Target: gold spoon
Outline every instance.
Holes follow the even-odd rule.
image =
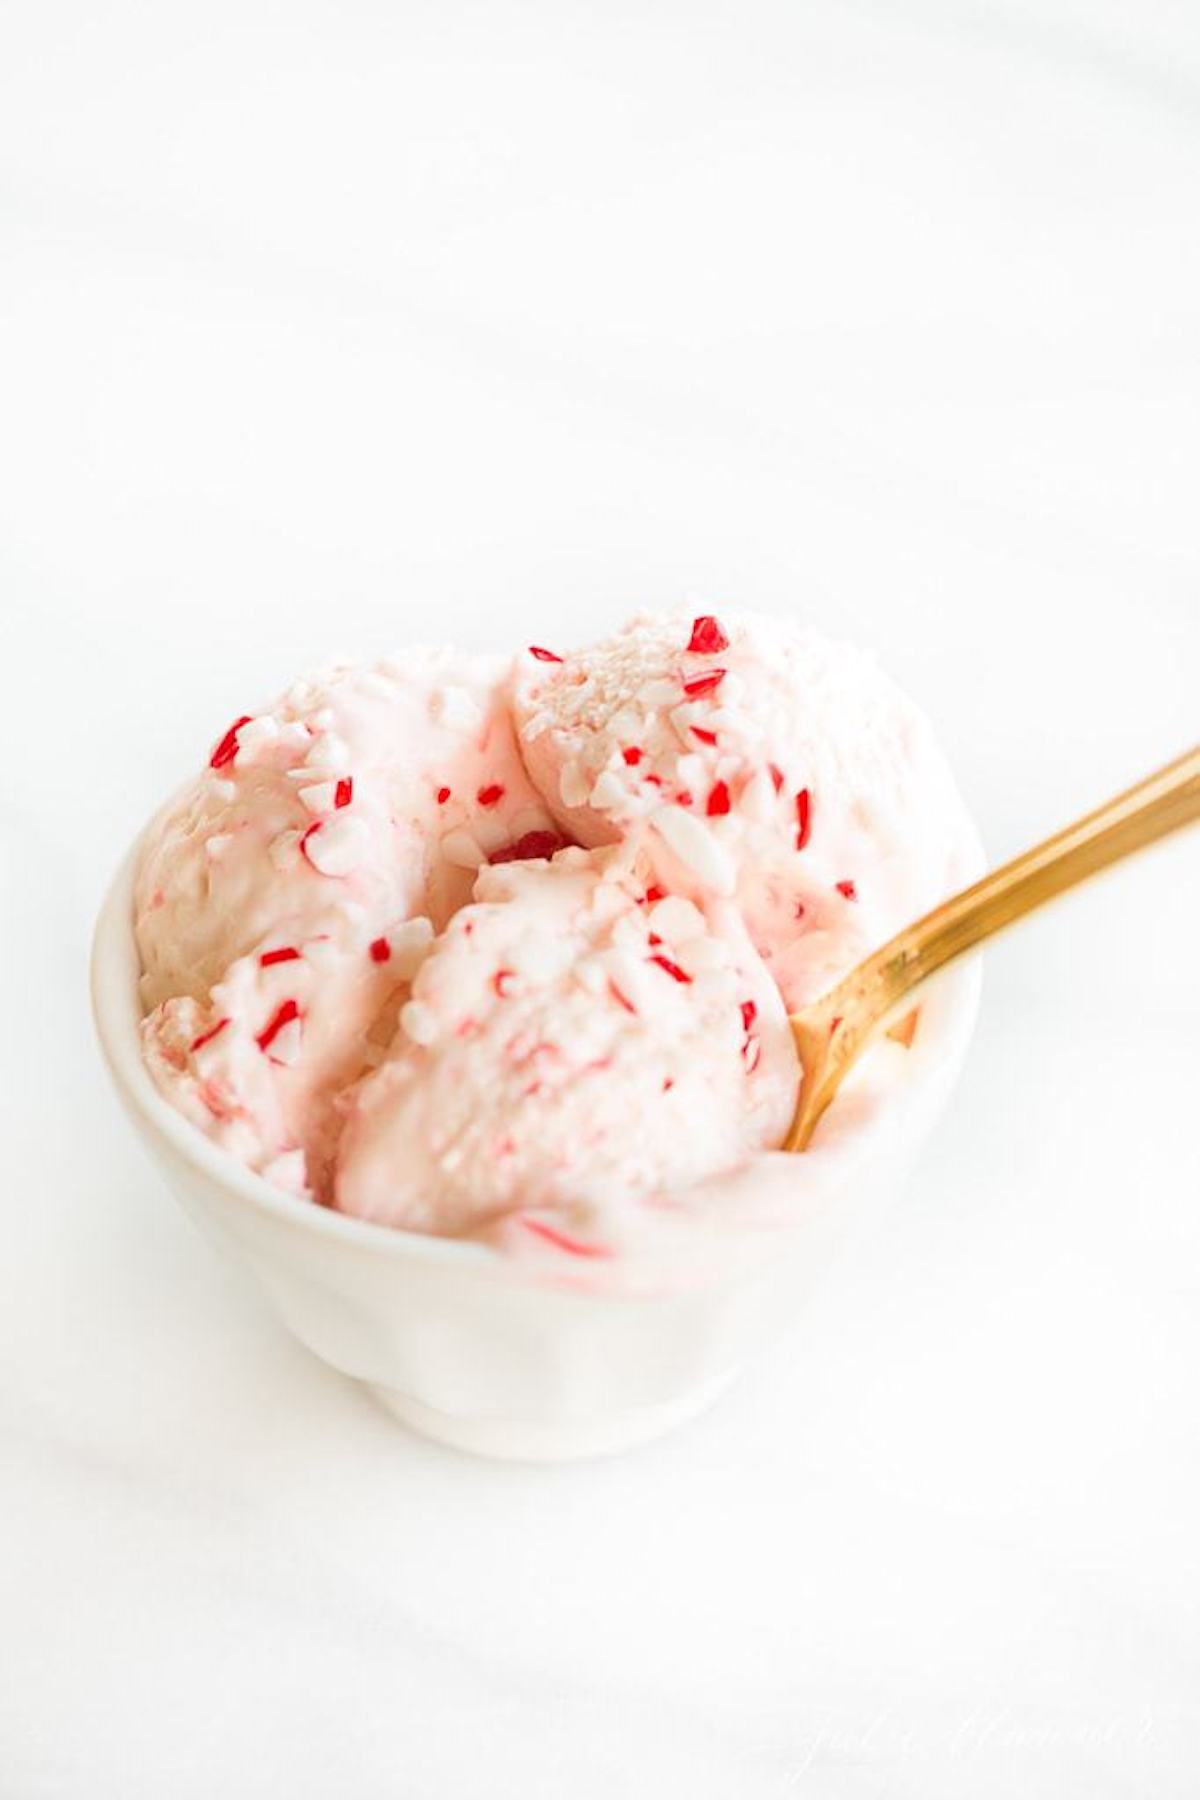
[[[935,972],[1061,892],[1200,817],[1200,750],[1199,746],[954,896],[899,933],[848,974],[833,989],[790,1019],[802,1069],[802,1084],[797,1109],[783,1149],[795,1152],[805,1150],[819,1121],[866,1045],[883,1029],[908,1044],[916,1022],[910,1004],[915,990]]]

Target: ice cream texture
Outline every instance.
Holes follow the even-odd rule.
[[[953,781],[924,716],[862,652],[770,617],[725,613],[687,620],[653,614],[638,619],[603,644],[547,664],[527,655],[518,666],[514,705],[526,767],[562,828],[589,846],[632,837],[643,845],[669,891],[733,896],[790,1010],[818,996],[872,948],[944,896],[957,873],[969,827]]]
[[[392,1053],[357,1092],[342,1140],[338,1203],[356,1215],[420,1229],[476,1232],[514,1214],[525,1229],[566,1247],[597,1249],[596,1222],[736,1164],[785,1132],[795,1104],[798,1063],[781,999],[734,913],[707,915],[681,896],[647,901],[646,884],[618,847],[606,852],[566,849],[551,862],[515,863],[481,873],[473,902],[456,915],[419,968]]]
[[[511,659],[420,648],[373,667],[338,665],[295,684],[264,712],[238,717],[216,738],[203,773],[165,808],[144,843],[135,897],[147,1064],[163,1092],[198,1128],[276,1186],[369,1220],[572,1261],[617,1256],[664,1217],[686,1221],[691,1197],[748,1170],[785,1135],[800,1076],[785,1014],[826,988],[869,950],[972,873],[975,835],[925,718],[862,653],[772,618],[728,612],[644,615],[591,649],[530,646]]]

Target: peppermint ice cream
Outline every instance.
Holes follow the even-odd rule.
[[[862,654],[772,619],[724,612],[721,617],[645,616],[590,650],[532,646],[511,660],[419,649],[372,668],[338,667],[296,684],[269,709],[236,719],[217,739],[203,773],[160,815],[145,844],[135,895],[147,1063],[165,1094],[205,1133],[280,1188],[383,1224],[562,1255],[601,1256],[637,1242],[639,1221],[686,1219],[692,1194],[711,1210],[725,1176],[745,1187],[759,1157],[784,1138],[799,1079],[786,1013],[822,991],[872,948],[971,874],[973,830],[924,718]]]
[[[137,935],[142,959],[146,1053],[158,1081],[195,1123],[277,1184],[328,1198],[339,1122],[336,1098],[382,1051],[393,1028],[398,1000],[436,930],[468,899],[479,865],[526,839],[544,847],[562,842],[524,773],[505,700],[506,661],[415,649],[390,664],[364,669],[337,668],[293,686],[273,707],[233,723],[214,746],[206,770],[155,824],[144,855],[136,887]]]
[[[607,852],[567,849],[551,862],[517,863],[480,874],[475,901],[456,915],[421,965],[390,1058],[356,1093],[342,1141],[337,1188],[338,1206],[360,1216],[418,1229],[476,1232],[511,1214],[530,1232],[578,1252],[620,1229],[614,1214],[654,1202],[781,1139],[794,1109],[799,1066],[782,1002],[736,916],[727,906],[707,916],[681,896],[648,901],[646,884],[618,848]]]
[[[672,892],[735,896],[753,938],[793,1011],[817,996],[880,942],[942,898],[962,873],[965,823],[961,801],[925,718],[868,658],[850,647],[769,618],[724,612],[720,619],[645,615],[605,642],[550,662],[534,651],[519,661],[514,703],[526,766],[555,817],[582,844],[630,838],[642,844]]]

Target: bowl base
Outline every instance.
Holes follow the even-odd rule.
[[[668,1402],[630,1408],[596,1419],[551,1421],[459,1416],[425,1404],[396,1389],[370,1382],[363,1385],[394,1418],[419,1434],[471,1454],[495,1459],[538,1462],[566,1461],[617,1453],[655,1439],[702,1413],[730,1387],[740,1371],[736,1367]]]

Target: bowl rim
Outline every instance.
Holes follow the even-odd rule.
[[[210,1139],[159,1092],[143,1056],[140,1027],[144,1015],[139,992],[141,965],[134,932],[134,890],[143,848],[160,815],[156,814],[133,839],[111,878],[96,918],[90,954],[90,990],[93,1018],[102,1053],[118,1093],[139,1126],[200,1175],[279,1225],[357,1250],[505,1278],[517,1273],[512,1258],[494,1245],[467,1238],[449,1238],[355,1217],[280,1190]],[[926,992],[937,1000],[925,1052],[876,1125],[824,1146],[816,1145],[805,1155],[843,1157],[853,1145],[852,1165],[870,1146],[863,1140],[885,1121],[896,1125],[947,1063],[957,1068],[972,1035],[981,984],[978,956],[945,972]]]

